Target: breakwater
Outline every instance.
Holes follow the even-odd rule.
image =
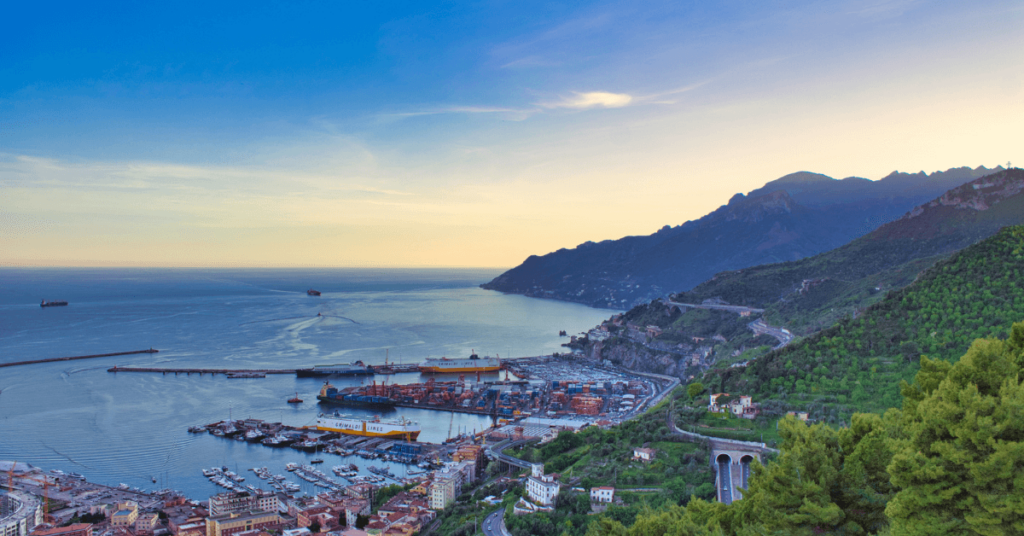
[[[77,356],[41,359],[20,361],[8,363],[0,363],[0,368],[7,367],[36,364],[65,361],[88,359],[107,357],[153,353],[158,353],[159,350],[151,348],[150,349],[133,351],[111,353]]]

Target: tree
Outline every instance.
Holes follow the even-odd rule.
[[[688,385],[686,390],[687,396],[691,399],[693,399],[700,395],[704,390],[703,383],[696,382]]]
[[[357,515],[355,527],[360,530],[366,527],[370,520],[370,516],[361,515]]]
[[[978,534],[989,535],[1016,534],[1024,530],[1024,511],[1019,506],[1024,498],[1024,483],[1019,480],[1019,469],[1024,463],[1024,386],[1021,382],[1024,371],[1024,322],[1013,325],[1009,340],[977,340],[956,364],[923,358],[914,386],[904,384],[903,435],[893,441],[895,455],[887,468],[894,484],[901,488],[885,510],[892,523],[892,536],[912,536],[930,534]]]

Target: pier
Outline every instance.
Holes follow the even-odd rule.
[[[7,367],[55,362],[89,359],[107,357],[153,353],[158,353],[159,350],[151,348],[144,350],[132,351],[90,355],[52,358],[20,361],[8,363],[0,363],[0,368]]]
[[[124,372],[161,373],[165,375],[171,373],[176,375],[181,374],[190,375],[194,373],[199,375],[208,374],[212,375],[221,374],[240,378],[253,377],[262,377],[259,375],[274,374],[296,374],[296,369],[220,369],[198,368],[158,368],[136,367],[125,367],[115,366],[107,370],[114,373]]]

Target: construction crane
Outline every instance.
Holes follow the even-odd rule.
[[[11,467],[8,472],[8,484],[7,486],[9,490],[13,490],[13,476],[17,461],[13,461]]]
[[[24,480],[28,480],[33,481],[37,483],[41,483],[44,490],[44,515],[48,515],[49,505],[49,491],[51,484],[47,476],[43,475],[42,479],[37,478],[27,475],[23,475],[21,478]],[[13,468],[12,471],[13,474]]]

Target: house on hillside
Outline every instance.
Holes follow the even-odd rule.
[[[720,413],[729,412],[735,415],[744,418],[753,419],[759,414],[759,409],[757,405],[752,403],[752,397],[743,395],[741,396],[734,396],[727,393],[710,394],[708,411],[714,413]]]
[[[654,460],[657,451],[655,449],[647,448],[633,448],[633,459],[642,461],[646,462],[650,462]]]

